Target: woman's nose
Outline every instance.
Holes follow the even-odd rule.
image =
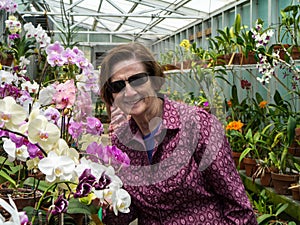
[[[126,86],[124,88],[124,96],[131,96],[135,94],[136,94],[136,90],[128,83],[128,81],[125,82]]]

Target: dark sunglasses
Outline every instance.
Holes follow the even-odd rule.
[[[127,80],[131,87],[137,87],[146,83],[148,80],[149,73],[145,72],[141,73],[140,73],[130,76]],[[119,81],[115,81],[108,84],[109,88],[112,93],[118,93],[122,91],[126,86],[125,80],[117,80]]]

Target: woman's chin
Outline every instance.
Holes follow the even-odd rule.
[[[128,112],[129,112],[128,114],[133,116],[137,116],[145,113],[146,106],[145,105],[142,101],[140,101],[136,103],[128,108]]]

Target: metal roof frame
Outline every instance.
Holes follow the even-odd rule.
[[[207,0],[118,0],[101,0],[97,1],[85,0],[18,0],[19,6],[18,12],[21,16],[28,15],[34,16],[41,15],[45,15],[55,26],[51,33],[58,33],[64,28],[60,25],[63,21],[61,8],[65,8],[65,17],[72,28],[75,27],[81,27],[86,30],[80,32],[90,34],[96,33],[120,36],[127,39],[133,40],[137,40],[141,39],[153,42],[165,36],[172,35],[178,30],[191,24],[208,17],[210,12],[201,11],[195,7],[187,7],[188,4],[199,4],[199,1],[209,1]],[[178,21],[178,23],[167,23],[171,19]],[[217,0],[220,1],[234,1],[232,0]]]

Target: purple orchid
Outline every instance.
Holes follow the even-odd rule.
[[[56,41],[55,43],[48,45],[47,49],[46,47],[46,52],[48,55],[51,54],[55,54],[55,53],[59,55],[64,51],[64,47],[62,46],[60,42]]]
[[[73,139],[78,139],[83,133],[83,126],[82,122],[71,122],[68,128],[68,132],[69,132]]]
[[[73,51],[69,48],[68,48],[61,53],[62,57],[65,60],[63,61],[69,64],[75,64],[76,58],[77,56],[74,51]]]
[[[88,195],[91,191],[96,181],[96,177],[91,174],[91,169],[85,169],[79,178],[79,182],[77,186],[76,191],[74,194],[75,199],[76,198],[79,198],[88,196]]]
[[[54,203],[54,209],[51,210],[51,214],[53,215],[57,215],[63,213],[65,213],[67,210],[68,204],[69,204],[67,200],[63,198],[63,195],[60,195],[56,200]]]
[[[48,120],[49,121],[55,124],[57,124],[58,121],[60,117],[60,112],[56,109],[52,107],[50,107],[46,109],[44,113],[44,115]]]
[[[97,183],[94,185],[96,190],[101,190],[106,189],[108,185],[112,182],[110,177],[109,176],[105,174],[105,170],[101,175],[101,177],[99,179],[98,183]]]
[[[86,128],[86,132],[93,135],[101,135],[104,131],[103,125],[100,120],[94,117],[87,117]]]
[[[113,160],[112,159],[112,163],[116,163],[117,165],[121,164],[121,165],[126,167],[130,165],[130,160],[127,154],[123,152],[118,148],[115,146],[106,146],[105,148],[107,152],[109,152],[108,156],[109,155],[111,155]]]

